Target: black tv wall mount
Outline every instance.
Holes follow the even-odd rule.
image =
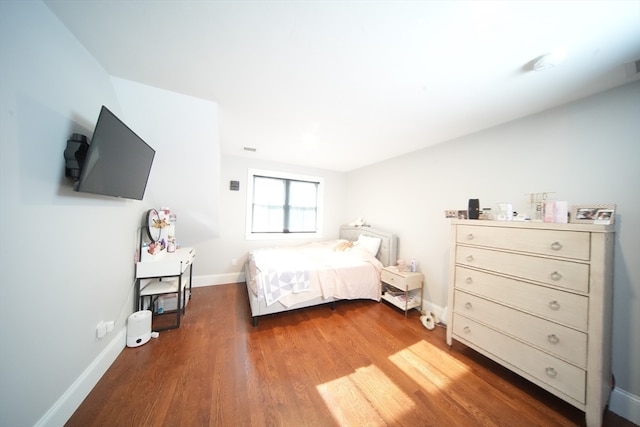
[[[79,180],[89,146],[89,139],[85,135],[74,133],[67,141],[67,146],[64,151],[65,165],[65,176],[73,180],[74,182]]]

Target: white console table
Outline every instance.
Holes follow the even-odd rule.
[[[164,250],[157,254],[141,253],[141,259],[136,264],[136,292],[135,299],[138,311],[145,309],[144,302],[148,301],[148,307],[154,312],[154,316],[175,314],[176,320],[174,324],[153,329],[157,331],[176,328],[180,326],[181,315],[186,312],[186,303],[191,296],[192,282],[192,268],[195,255],[195,248],[179,248],[174,253],[169,253]],[[153,308],[154,302],[160,297],[172,294],[177,294],[177,302],[176,309],[158,313]]]

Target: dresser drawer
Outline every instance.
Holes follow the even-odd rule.
[[[459,225],[456,238],[458,243],[519,251],[589,261],[590,251],[590,234],[586,232],[558,231],[554,230],[540,230],[513,228],[502,228]]]
[[[404,278],[402,276],[393,273],[385,269],[381,270],[381,281],[392,285],[398,288],[403,289],[405,288],[404,282]]]
[[[165,249],[156,255],[151,255],[147,253],[141,254],[141,261],[136,263],[136,278],[146,278],[168,276],[176,276],[184,273],[193,262],[196,254],[194,248],[181,248],[172,253],[168,253]]]
[[[556,289],[550,288],[463,267],[456,265],[454,287],[459,289],[497,301],[586,332],[588,325],[587,321],[588,315],[588,297]]]
[[[589,293],[589,265],[575,262],[502,252],[472,247],[456,246],[456,263],[481,269],[493,271],[509,275],[532,280],[585,293]]]
[[[586,334],[544,319],[460,291],[456,291],[454,297],[454,311],[458,313],[523,340],[543,350],[554,354],[582,368],[586,368],[587,340]]]
[[[409,272],[398,272],[390,271],[385,267],[381,272],[381,281],[402,290],[412,290],[421,288],[422,284],[422,274]]]
[[[586,377],[585,371],[579,368],[561,360],[490,328],[458,314],[454,313],[453,331],[454,337],[462,342],[467,342],[479,348],[485,349],[496,357],[518,369],[581,403],[585,403]]]

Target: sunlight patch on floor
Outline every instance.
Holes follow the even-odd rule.
[[[387,425],[400,418],[406,413],[413,410],[415,403],[399,388],[377,367],[371,365],[358,369],[353,373],[319,385],[317,389],[338,424],[342,426],[380,426]]]
[[[469,373],[471,369],[460,363],[452,363],[451,357],[448,352],[443,351],[423,340],[400,351],[390,356],[389,359],[393,363],[408,376],[412,378],[425,392],[432,393],[436,393],[440,390],[449,386],[458,378]],[[446,373],[443,373],[438,366],[446,366]]]

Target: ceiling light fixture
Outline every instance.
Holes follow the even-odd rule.
[[[566,56],[566,53],[564,49],[558,49],[548,53],[542,55],[534,60],[532,64],[532,69],[536,71],[542,71],[548,69],[557,67],[561,63],[563,62]]]

